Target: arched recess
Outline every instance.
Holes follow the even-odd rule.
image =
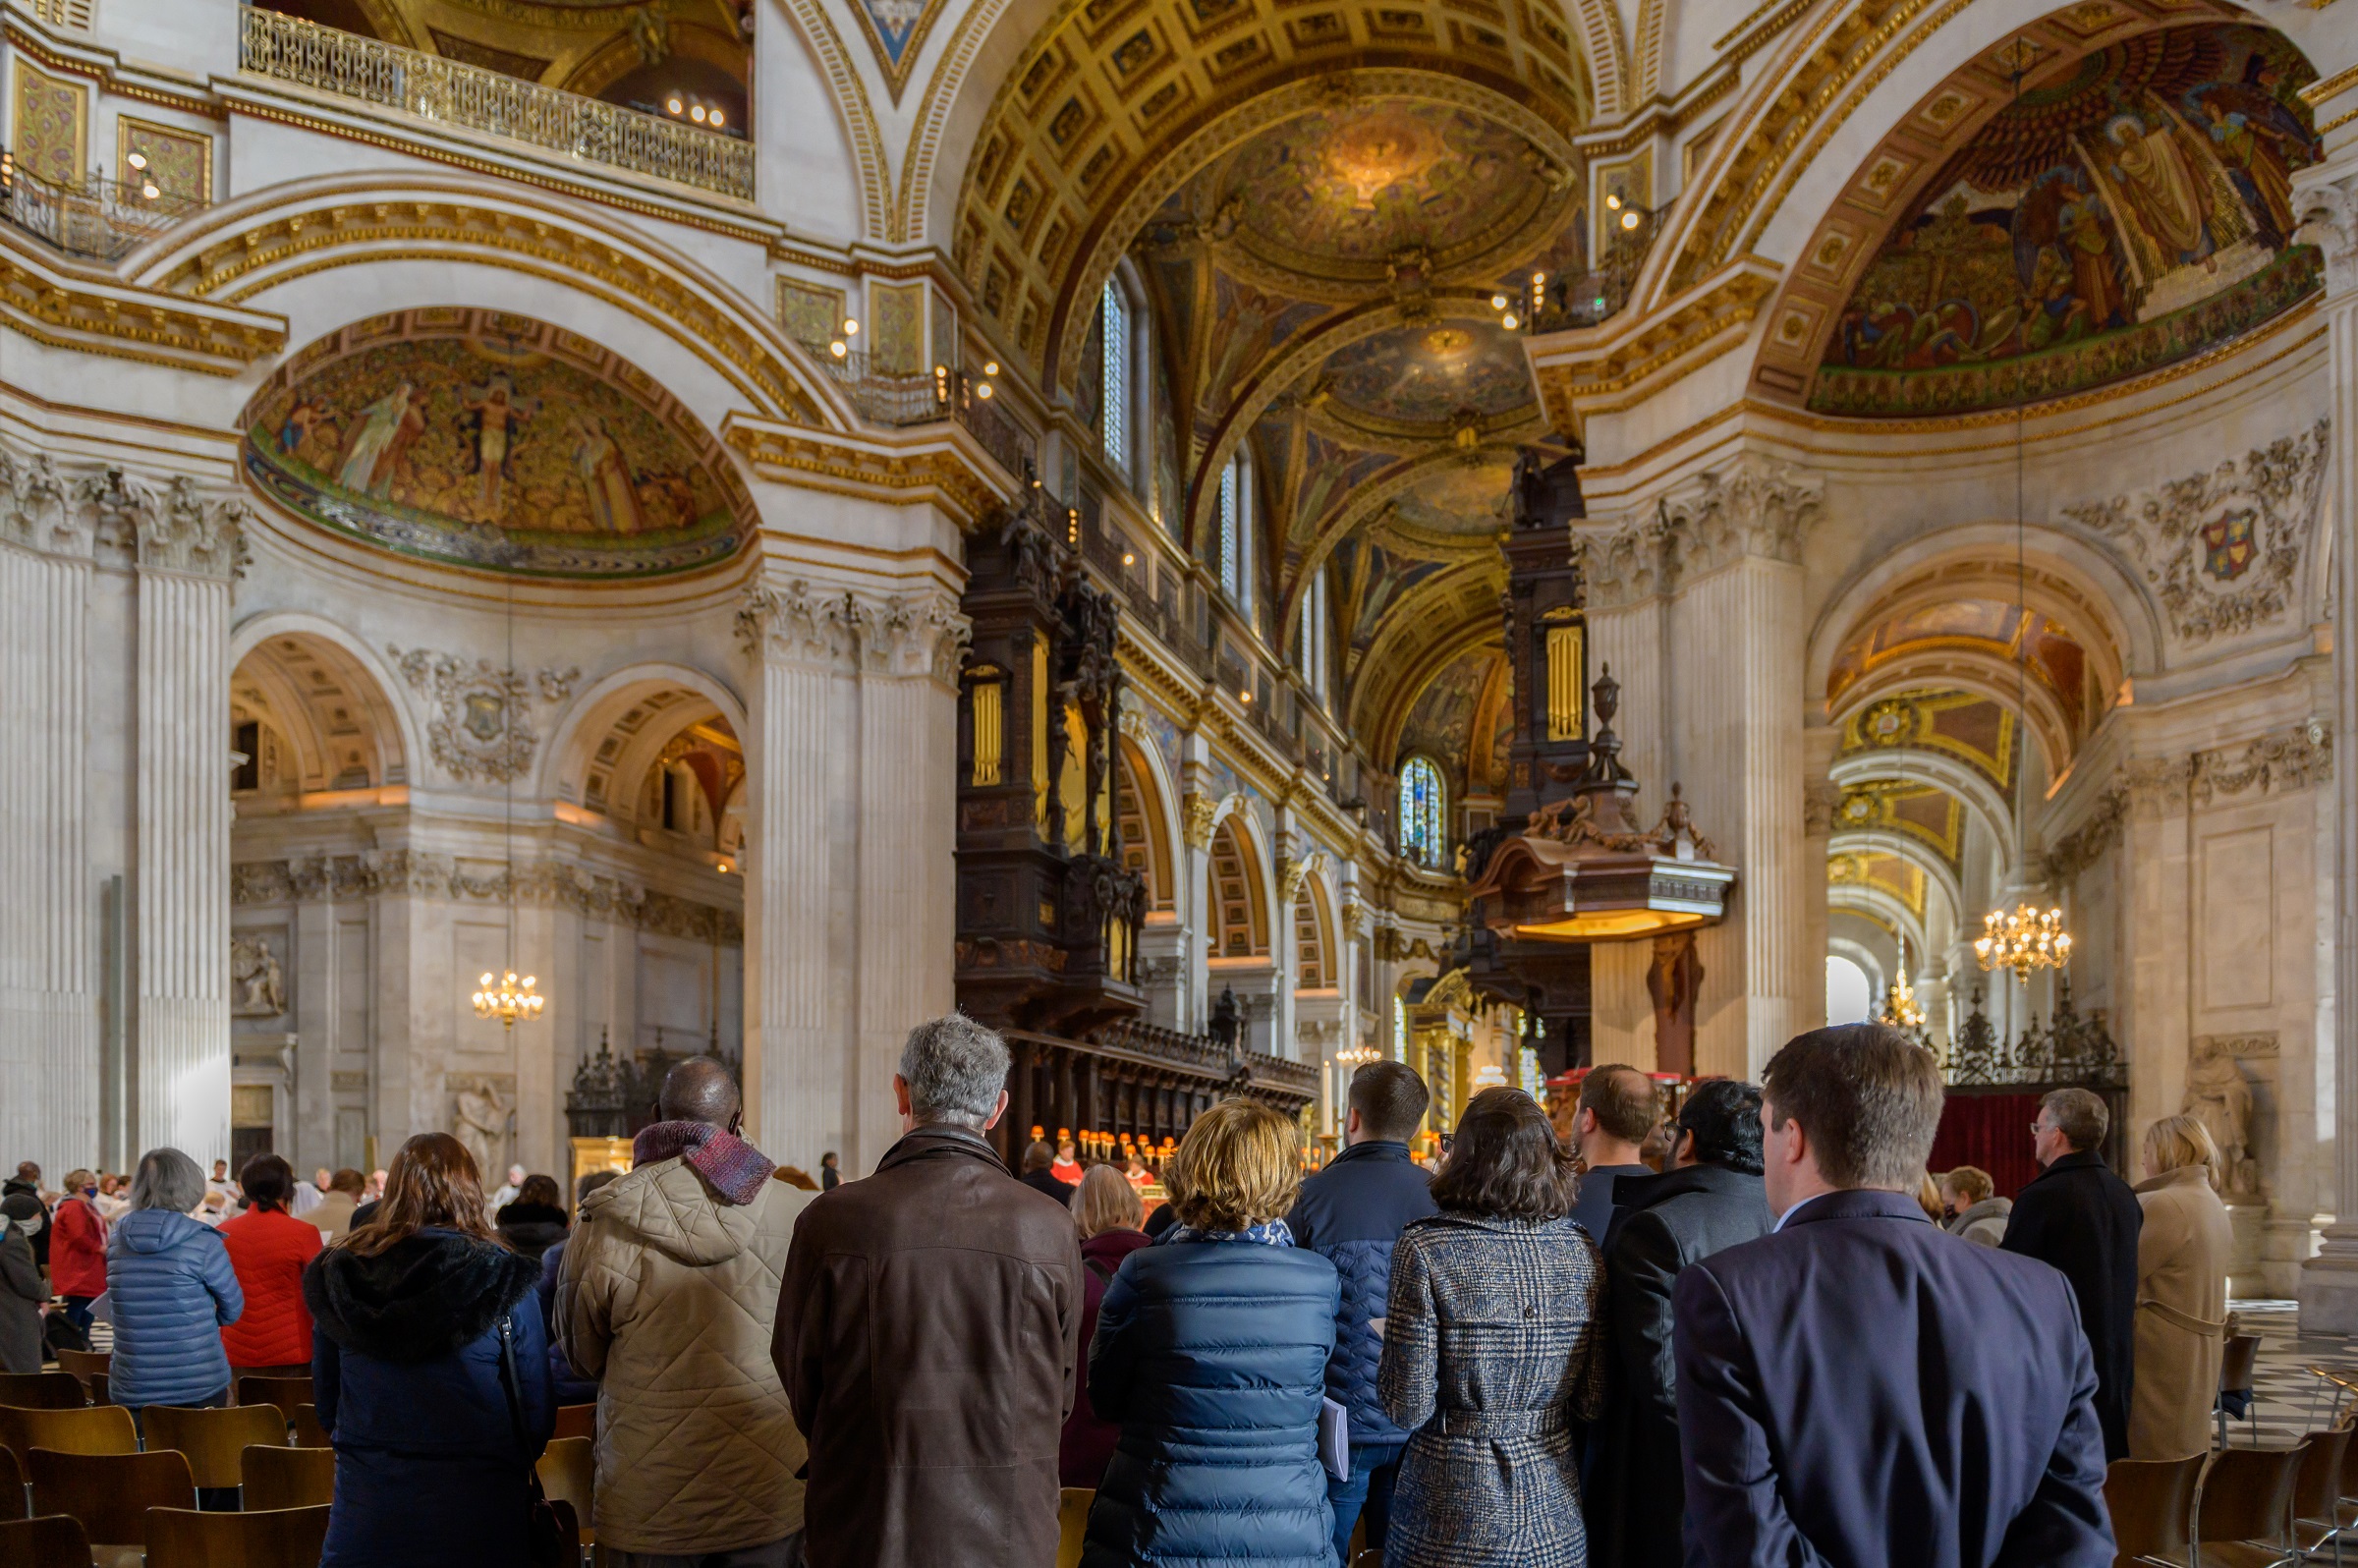
[[[366,314],[450,304],[454,300],[554,319],[648,367],[714,432],[734,410],[841,431],[861,422],[840,391],[761,308],[704,264],[661,243],[649,229],[609,223],[595,208],[553,200],[515,183],[460,174],[390,172],[352,176],[327,176],[273,185],[206,210],[131,253],[121,265],[128,281],[196,298],[280,311],[290,317],[289,343],[306,344]]]
[[[1124,732],[1116,748],[1116,804],[1125,868],[1144,874],[1148,884],[1150,914],[1177,915],[1179,875],[1176,868],[1184,864],[1163,773],[1151,747]]]
[[[1889,856],[1909,863],[1924,878],[1923,908],[1914,912],[1918,934],[1943,932],[1954,927],[1959,912],[1966,907],[1962,881],[1956,868],[1927,847],[1906,835],[1886,830],[1835,832],[1828,840],[1828,863],[1844,856]]]
[[[1845,788],[1883,782],[1914,784],[1954,797],[1978,827],[2010,859],[2013,853],[2012,808],[2007,797],[1984,770],[1939,752],[1914,748],[1891,748],[1841,754],[1828,768],[1830,781]]]
[[[1500,637],[1498,594],[1503,579],[1502,564],[1495,560],[1472,562],[1445,570],[1411,588],[1417,606],[1414,615],[1394,609],[1383,618],[1377,637],[1350,674],[1345,703],[1353,731],[1367,740],[1369,756],[1380,766],[1390,767],[1410,709],[1432,676],[1461,653]]]
[[[1264,862],[1249,815],[1240,805],[1230,808],[1213,828],[1209,855],[1207,922],[1210,956],[1216,959],[1267,959],[1270,954],[1270,895]]]
[[[243,626],[232,642],[232,744],[251,758],[239,767],[237,778],[264,794],[298,794],[365,789],[409,783],[412,750],[405,716],[373,656],[326,623],[309,615],[271,615]]]
[[[1302,992],[1337,991],[1341,982],[1341,958],[1338,926],[1333,914],[1332,894],[1323,875],[1316,871],[1304,877],[1296,893],[1292,913],[1295,927],[1296,990]]]
[[[668,741],[699,721],[716,720],[741,742],[748,732],[744,706],[728,684],[693,666],[651,662],[610,672],[578,694],[555,723],[533,787],[540,796],[631,825],[639,818],[646,772]],[[719,792],[719,812],[725,816],[738,790],[733,787]]]

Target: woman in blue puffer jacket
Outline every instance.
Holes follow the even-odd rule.
[[[1337,1271],[1323,1256],[1294,1247],[1284,1221],[1301,1180],[1296,1124],[1263,1104],[1231,1098],[1195,1120],[1166,1173],[1180,1222],[1155,1244],[1128,1254],[1104,1295],[1090,1355],[1088,1387],[1095,1413],[1122,1430],[1090,1515],[1081,1568],[1213,1562],[1337,1568],[1325,1475],[1316,1447],[1339,1296]]]
[[[242,1316],[245,1301],[225,1245],[213,1230],[188,1215],[205,1197],[204,1175],[190,1155],[167,1146],[147,1151],[138,1163],[128,1210],[113,1223],[107,1239],[107,1298],[115,1336],[107,1382],[111,1400],[138,1415],[148,1404],[200,1407],[228,1403],[231,1374],[219,1329]]]

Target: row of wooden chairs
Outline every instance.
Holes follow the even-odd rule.
[[[143,1561],[145,1568],[318,1568],[328,1525],[329,1508],[314,1506],[257,1512],[214,1513],[172,1507],[156,1507],[144,1514],[139,1542],[116,1549],[91,1541],[80,1521],[68,1515],[45,1515],[27,1520],[0,1521],[0,1561],[26,1568],[86,1568],[103,1559],[130,1566]]]
[[[2105,1492],[2116,1540],[2116,1568],[2283,1568],[2330,1548],[2339,1562],[2341,1536],[2358,1526],[2358,1453],[2347,1426],[2310,1433],[2290,1446],[2225,1448],[2166,1461],[2116,1460],[2107,1471]]]
[[[100,1364],[95,1368],[62,1366],[59,1371],[29,1373],[0,1373],[0,1405],[22,1408],[66,1409],[107,1404],[107,1354],[97,1354],[89,1358]],[[295,1406],[312,1402],[312,1381],[307,1376],[248,1375],[237,1379],[234,1397],[237,1406],[276,1405],[292,1420]],[[61,1358],[88,1353],[61,1352]]]

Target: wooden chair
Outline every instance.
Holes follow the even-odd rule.
[[[0,1448],[0,1521],[22,1520],[28,1516],[28,1502],[23,1466],[12,1449]]]
[[[2294,1547],[2304,1558],[2331,1547],[2336,1566],[2341,1562],[2340,1540],[2343,1527],[2339,1507],[2340,1479],[2346,1462],[2352,1433],[2347,1426],[2310,1433],[2305,1458],[2296,1476],[2293,1492],[2291,1539]]]
[[[2177,1459],[2153,1461],[2119,1460],[2109,1465],[2105,1484],[2105,1494],[2116,1540],[2115,1568],[2124,1568],[2143,1560],[2184,1560],[2193,1540],[2195,1496],[2210,1454],[2202,1452]]]
[[[2254,1395],[2254,1377],[2260,1339],[2258,1335],[2236,1334],[2224,1340],[2219,1384],[2220,1400],[2215,1403],[2218,1446],[2225,1447],[2227,1415],[2222,1398],[2230,1392],[2246,1396],[2246,1419],[2251,1431],[2256,1432],[2256,1399]]]
[[[563,1500],[572,1505],[580,1526],[581,1540],[586,1547],[594,1543],[594,1518],[593,1505],[595,1469],[594,1444],[586,1437],[558,1437],[551,1439],[536,1467],[544,1495],[551,1501]]]
[[[595,1440],[595,1404],[562,1405],[556,1411],[553,1438],[581,1437]]]
[[[103,1377],[109,1373],[111,1367],[111,1353],[61,1349],[56,1352],[56,1359],[60,1370],[74,1375],[88,1388],[92,1377]]]
[[[0,1562],[15,1568],[89,1568],[93,1561],[90,1543],[79,1520],[65,1515],[51,1515],[28,1519],[0,1521]]]
[[[0,1373],[0,1405],[24,1409],[55,1410],[83,1408],[88,1404],[87,1394],[82,1382],[68,1372],[28,1373]]]
[[[128,1411],[116,1406],[45,1411],[0,1407],[0,1445],[13,1451],[21,1463],[35,1446],[67,1454],[130,1454],[139,1450],[138,1434]]]
[[[231,1513],[204,1512],[159,1507],[146,1514],[146,1568],[318,1568],[331,1510],[324,1505]]]
[[[332,1503],[337,1459],[332,1449],[317,1447],[287,1447],[257,1444],[248,1447],[242,1455],[243,1505],[248,1512],[320,1506]]]
[[[150,1507],[173,1507],[195,1510],[196,1489],[186,1458],[173,1450],[116,1454],[65,1454],[37,1448],[28,1456],[34,1510],[39,1513],[66,1513],[80,1520],[92,1547],[140,1547],[146,1541],[144,1516]]]
[[[312,1402],[314,1385],[309,1377],[248,1375],[237,1380],[236,1402],[241,1407],[270,1405],[278,1408],[289,1425],[293,1423],[298,1406]]]
[[[325,1448],[330,1446],[328,1436],[318,1421],[315,1405],[306,1403],[297,1406],[293,1414],[291,1442],[293,1446],[311,1448]]]
[[[2301,1561],[2289,1544],[2293,1485],[2311,1445],[2306,1441],[2290,1447],[2263,1448],[2238,1447],[2220,1450],[2214,1457],[2197,1489],[2195,1540],[2190,1568],[2279,1568]]]
[[[260,1405],[224,1408],[192,1408],[152,1405],[144,1411],[144,1434],[149,1450],[174,1449],[185,1455],[198,1487],[233,1488],[242,1484],[242,1456],[249,1445],[286,1446],[287,1423],[274,1405]]]
[[[1060,1492],[1059,1525],[1061,1531],[1055,1568],[1078,1568],[1083,1550],[1089,1514],[1095,1498],[1095,1488],[1063,1487]]]

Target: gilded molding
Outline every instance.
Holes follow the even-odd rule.
[[[1559,348],[1531,350],[1535,375],[1548,418],[1557,429],[1577,436],[1585,415],[1626,408],[1641,399],[1651,379],[1684,361],[1689,371],[1701,361],[1737,348],[1749,333],[1750,325],[1776,287],[1776,273],[1765,262],[1747,257],[1706,283],[1645,315],[1613,319],[1602,328],[1562,335]]]
[[[964,528],[980,527],[1008,499],[991,478],[987,461],[966,449],[973,439],[958,426],[927,431],[919,443],[901,447],[867,446],[833,434],[731,416],[724,421],[720,438],[764,478],[843,495],[897,504],[927,500],[939,506]]]
[[[286,348],[286,323],[280,316],[197,302],[106,275],[84,272],[52,259],[15,230],[0,226],[0,320],[23,335],[52,347],[228,376]]]
[[[1182,797],[1182,839],[1187,848],[1199,851],[1208,851],[1216,823],[1220,815],[1224,802],[1207,794],[1191,790]]]

